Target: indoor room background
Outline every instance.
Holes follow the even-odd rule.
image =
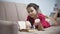
[[[60,0],[0,0],[0,20],[2,20],[15,21],[26,20],[27,14],[28,14],[26,10],[26,8],[27,4],[31,3],[35,3],[40,6],[40,9],[42,13],[48,16],[52,16],[50,15],[55,12],[54,9],[56,3],[59,5],[56,7],[60,7]]]

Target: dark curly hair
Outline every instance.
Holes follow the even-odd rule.
[[[39,6],[38,5],[34,3],[31,3],[27,5],[27,8],[32,7],[36,10],[40,9],[39,8]]]

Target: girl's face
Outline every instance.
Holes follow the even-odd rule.
[[[32,7],[28,7],[30,8],[27,8],[28,13],[30,17],[34,18],[37,14],[37,11]]]

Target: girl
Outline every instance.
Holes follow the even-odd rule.
[[[28,20],[31,24],[31,28],[34,28],[35,25],[35,28],[39,30],[43,30],[43,28],[47,28],[51,26],[50,25],[46,20],[45,18],[48,17],[46,18],[51,18],[44,15],[40,12],[41,13],[37,13],[39,12],[39,6],[33,3],[29,3],[31,4],[28,4],[27,8],[26,8],[28,13],[27,22]],[[53,20],[55,19],[51,19],[55,22],[56,25],[56,21]],[[29,26],[29,25],[28,24],[28,26]]]

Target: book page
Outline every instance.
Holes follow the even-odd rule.
[[[21,29],[26,29],[26,25],[25,21],[18,21],[19,27]]]

